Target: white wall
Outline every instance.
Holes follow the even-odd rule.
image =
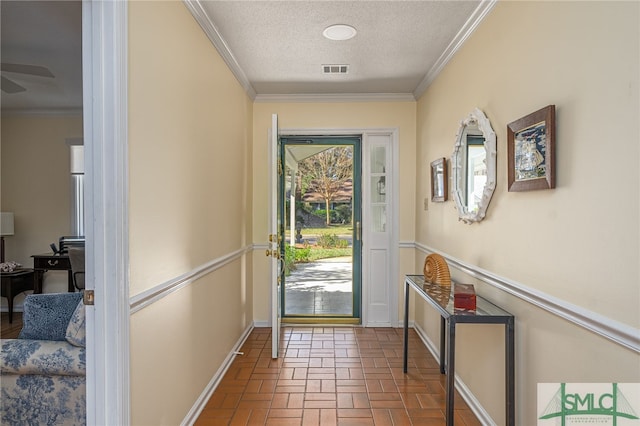
[[[640,325],[640,260],[639,89],[639,4],[635,2],[500,2],[418,101],[417,199],[429,195],[429,161],[451,154],[459,121],[477,106],[489,117],[498,139],[498,182],[485,221],[470,226],[458,221],[453,201],[430,204],[426,212],[418,204],[416,239],[419,243],[513,283],[520,289],[530,289],[592,313],[591,320],[601,318],[621,330],[637,330]],[[536,424],[536,383],[545,382],[640,381],[640,356],[635,352],[455,270],[454,278],[476,284],[477,291],[516,315],[516,424]],[[507,192],[507,124],[549,104],[556,104],[557,189],[514,193]],[[502,387],[496,393],[493,377],[502,377],[502,333],[498,327],[462,327],[458,335],[459,374],[498,425],[504,423]],[[416,305],[416,322],[437,343],[437,315]],[[416,252],[416,264],[425,258],[426,252]]]

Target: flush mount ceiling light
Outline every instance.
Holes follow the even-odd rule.
[[[357,31],[354,27],[348,25],[342,24],[338,24],[327,27],[323,32],[323,36],[330,40],[341,41],[348,40],[352,38],[356,35]]]

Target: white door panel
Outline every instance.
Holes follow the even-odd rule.
[[[279,236],[279,223],[280,217],[279,213],[278,186],[279,155],[278,142],[278,119],[277,114],[272,114],[272,126],[269,141],[269,210],[269,248],[267,254],[270,258],[271,309],[272,341],[272,358],[278,358],[279,352],[279,342],[281,321],[280,308],[280,291],[281,287],[279,282],[282,260],[280,257]]]
[[[365,302],[363,308],[363,325],[368,326],[388,326],[393,324],[398,320],[394,317],[397,288],[393,275],[392,260],[393,224],[394,219],[392,206],[394,185],[394,176],[392,172],[393,162],[392,134],[367,134],[364,140],[363,171],[367,184],[363,192],[363,222],[364,226],[363,249],[363,266],[367,278],[364,282],[363,293]]]

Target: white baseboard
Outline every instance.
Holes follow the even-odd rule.
[[[22,313],[23,311],[23,304],[13,305],[13,313],[18,313],[16,312]],[[8,313],[9,311],[9,310],[8,306],[4,306],[0,307],[0,312],[4,313]]]
[[[251,323],[245,330],[210,381],[185,417],[181,423],[181,425],[193,425],[196,421],[227,371],[235,358],[236,354],[249,336],[254,327]]]
[[[253,325],[255,328],[259,328],[270,327],[271,325],[272,324],[268,321],[255,321],[254,320]]]
[[[470,390],[457,374],[455,376],[455,387],[461,396],[478,419],[483,425],[492,426],[496,426],[495,422],[482,406]],[[437,348],[419,325],[414,324],[413,327],[420,338],[436,360],[439,360],[439,352]]]
[[[362,326],[372,328],[374,328],[378,327],[383,328],[397,328],[397,325],[394,325],[394,323],[388,321],[386,322],[369,322]]]

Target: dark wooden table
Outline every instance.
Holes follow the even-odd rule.
[[[68,271],[68,292],[75,292],[75,287],[73,281],[73,277],[70,260],[68,255],[52,254],[42,254],[40,255],[32,255],[34,266],[33,268],[40,288],[42,288],[42,284],[44,272],[51,270],[64,270]]]
[[[33,293],[42,293],[42,288],[36,277],[35,271],[32,269],[20,269],[12,272],[0,272],[1,282],[1,296],[8,298],[9,319],[9,323],[12,323],[13,309],[13,300],[15,296],[25,291],[33,290]]]

